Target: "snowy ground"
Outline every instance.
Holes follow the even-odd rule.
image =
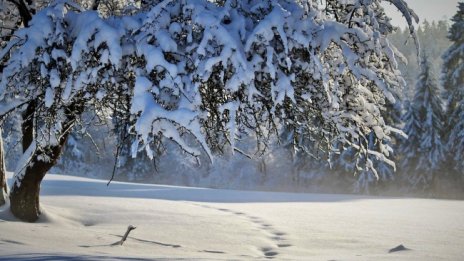
[[[281,260],[464,260],[464,201],[364,197],[347,195],[300,194],[234,191],[123,183],[114,182],[108,188],[105,181],[58,175],[47,175],[42,190],[42,205],[46,214],[39,223],[32,224],[15,221],[5,209],[0,210],[0,260],[52,260],[73,259],[82,260],[149,259],[188,259],[231,260],[275,258]],[[129,224],[137,226],[123,246],[112,245],[119,240]],[[389,249],[401,244],[411,250],[388,253]]]

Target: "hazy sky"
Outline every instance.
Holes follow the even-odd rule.
[[[429,21],[440,20],[445,18],[450,19],[457,11],[457,7],[459,0],[405,0],[408,4],[408,6],[414,10],[418,15],[420,19],[420,24],[425,19]],[[386,4],[386,8],[388,13],[393,19],[393,24],[402,27],[407,26],[404,19],[399,12],[394,9],[390,4]]]

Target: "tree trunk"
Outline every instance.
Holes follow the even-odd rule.
[[[83,103],[79,103],[78,105],[74,104],[69,106],[66,110],[67,119],[62,125],[62,132],[57,144],[50,145],[36,148],[29,162],[23,170],[19,173],[15,173],[15,175],[22,174],[20,178],[15,179],[10,194],[10,209],[14,216],[24,221],[31,222],[36,222],[41,213],[39,201],[40,189],[41,182],[46,174],[56,163],[66,142],[77,117],[82,114],[84,107]],[[34,141],[34,117],[35,103],[31,102],[23,115],[23,123],[22,127],[23,135],[23,149],[25,152]]]
[[[3,143],[2,130],[0,127],[0,206],[3,206],[6,202],[6,198],[8,194],[8,187],[6,177],[6,170],[4,158],[4,150]]]
[[[47,172],[49,170],[54,166],[61,153],[68,136],[69,131],[62,136],[58,145],[49,146],[45,149],[36,151],[30,160],[31,164],[29,164],[24,171],[24,177],[19,181],[16,179],[10,193],[10,202],[11,204],[10,209],[14,216],[24,221],[31,222],[36,222],[41,213],[39,201],[40,189],[40,184]],[[45,153],[50,159],[47,161],[40,160],[39,157],[43,157]]]

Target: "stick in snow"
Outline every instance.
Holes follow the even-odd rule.
[[[120,241],[115,243],[115,245],[123,245],[123,244],[126,240],[129,234],[132,230],[136,229],[136,227],[131,225],[129,225],[126,232]]]

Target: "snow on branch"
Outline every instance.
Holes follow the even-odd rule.
[[[417,14],[410,8],[408,7],[407,3],[403,0],[384,0],[388,2],[389,2],[395,6],[402,14],[406,21],[407,22],[410,33],[413,38],[417,51],[417,57],[421,58],[420,57],[420,44],[417,37],[416,30],[414,26],[414,21],[417,25],[419,22],[419,18]]]

